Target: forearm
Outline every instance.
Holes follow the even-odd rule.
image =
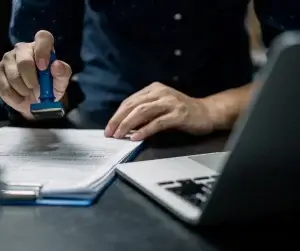
[[[238,88],[232,89],[227,90],[207,97],[202,99],[203,102],[206,106],[208,110],[210,117],[212,121],[214,130],[224,130],[231,129],[240,114],[248,104],[250,100],[252,92],[255,87],[255,83],[251,83],[253,84],[248,84]]]

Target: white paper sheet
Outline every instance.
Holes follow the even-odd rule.
[[[0,129],[0,165],[4,173],[4,182],[17,184],[22,183],[43,184],[43,192],[48,193],[69,192],[87,189],[89,185],[105,176],[109,172],[113,171],[114,166],[141,144],[141,142],[134,142],[127,140],[119,140],[105,137],[102,130],[51,129],[30,129],[5,127]]]

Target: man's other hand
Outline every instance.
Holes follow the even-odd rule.
[[[135,141],[142,140],[158,132],[168,129],[176,129],[193,134],[205,134],[210,133],[213,129],[213,124],[209,112],[205,103],[200,99],[192,98],[174,89],[159,83],[154,83],[134,94],[122,102],[119,108],[109,122],[105,130],[105,135],[108,137],[123,138],[132,130],[137,130],[132,134],[131,139]]]

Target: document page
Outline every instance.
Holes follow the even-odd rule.
[[[139,146],[140,142],[133,142],[129,140],[119,140],[105,137],[103,130],[87,130],[65,129],[32,129],[4,127],[0,129],[0,166],[3,171],[4,182],[11,184],[39,184],[43,185],[43,192],[53,192],[83,189],[105,176],[114,169],[114,166]]]

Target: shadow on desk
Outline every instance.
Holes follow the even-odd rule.
[[[205,136],[195,136],[180,132],[163,132],[165,133],[160,133],[146,140],[144,144],[145,148],[141,155],[137,156],[136,161],[153,159],[191,155],[206,153],[221,151],[223,151],[226,142],[228,138],[229,132],[221,132],[215,133]]]
[[[83,251],[87,250],[94,251],[157,251],[161,250],[184,251],[193,251],[260,250],[264,249],[269,250],[275,249],[280,245],[285,245],[285,251],[290,243],[294,243],[293,238],[285,233],[292,229],[283,228],[273,234],[273,229],[264,232],[260,228],[250,229],[225,229],[201,230],[191,229],[162,210],[139,192],[117,179],[102,196],[96,205],[88,208],[53,207],[1,207],[0,238],[0,251]],[[145,148],[136,159],[136,161],[150,159],[172,157],[218,151],[222,150],[228,135],[226,132],[203,137],[195,137],[180,133],[172,132],[159,134],[147,140]],[[73,127],[68,121],[66,125],[56,123],[55,127]],[[55,126],[47,124],[51,127]]]
[[[216,231],[213,233],[202,233],[201,236],[210,244],[216,248],[216,250],[224,251],[231,250],[229,251],[236,250],[240,251],[253,250],[289,250],[294,247],[298,245],[298,237],[291,234],[296,230],[288,229],[282,229],[278,230],[274,229],[264,230],[258,228],[250,230],[244,229],[245,230],[240,229],[235,231],[230,231],[230,228],[223,231]]]

